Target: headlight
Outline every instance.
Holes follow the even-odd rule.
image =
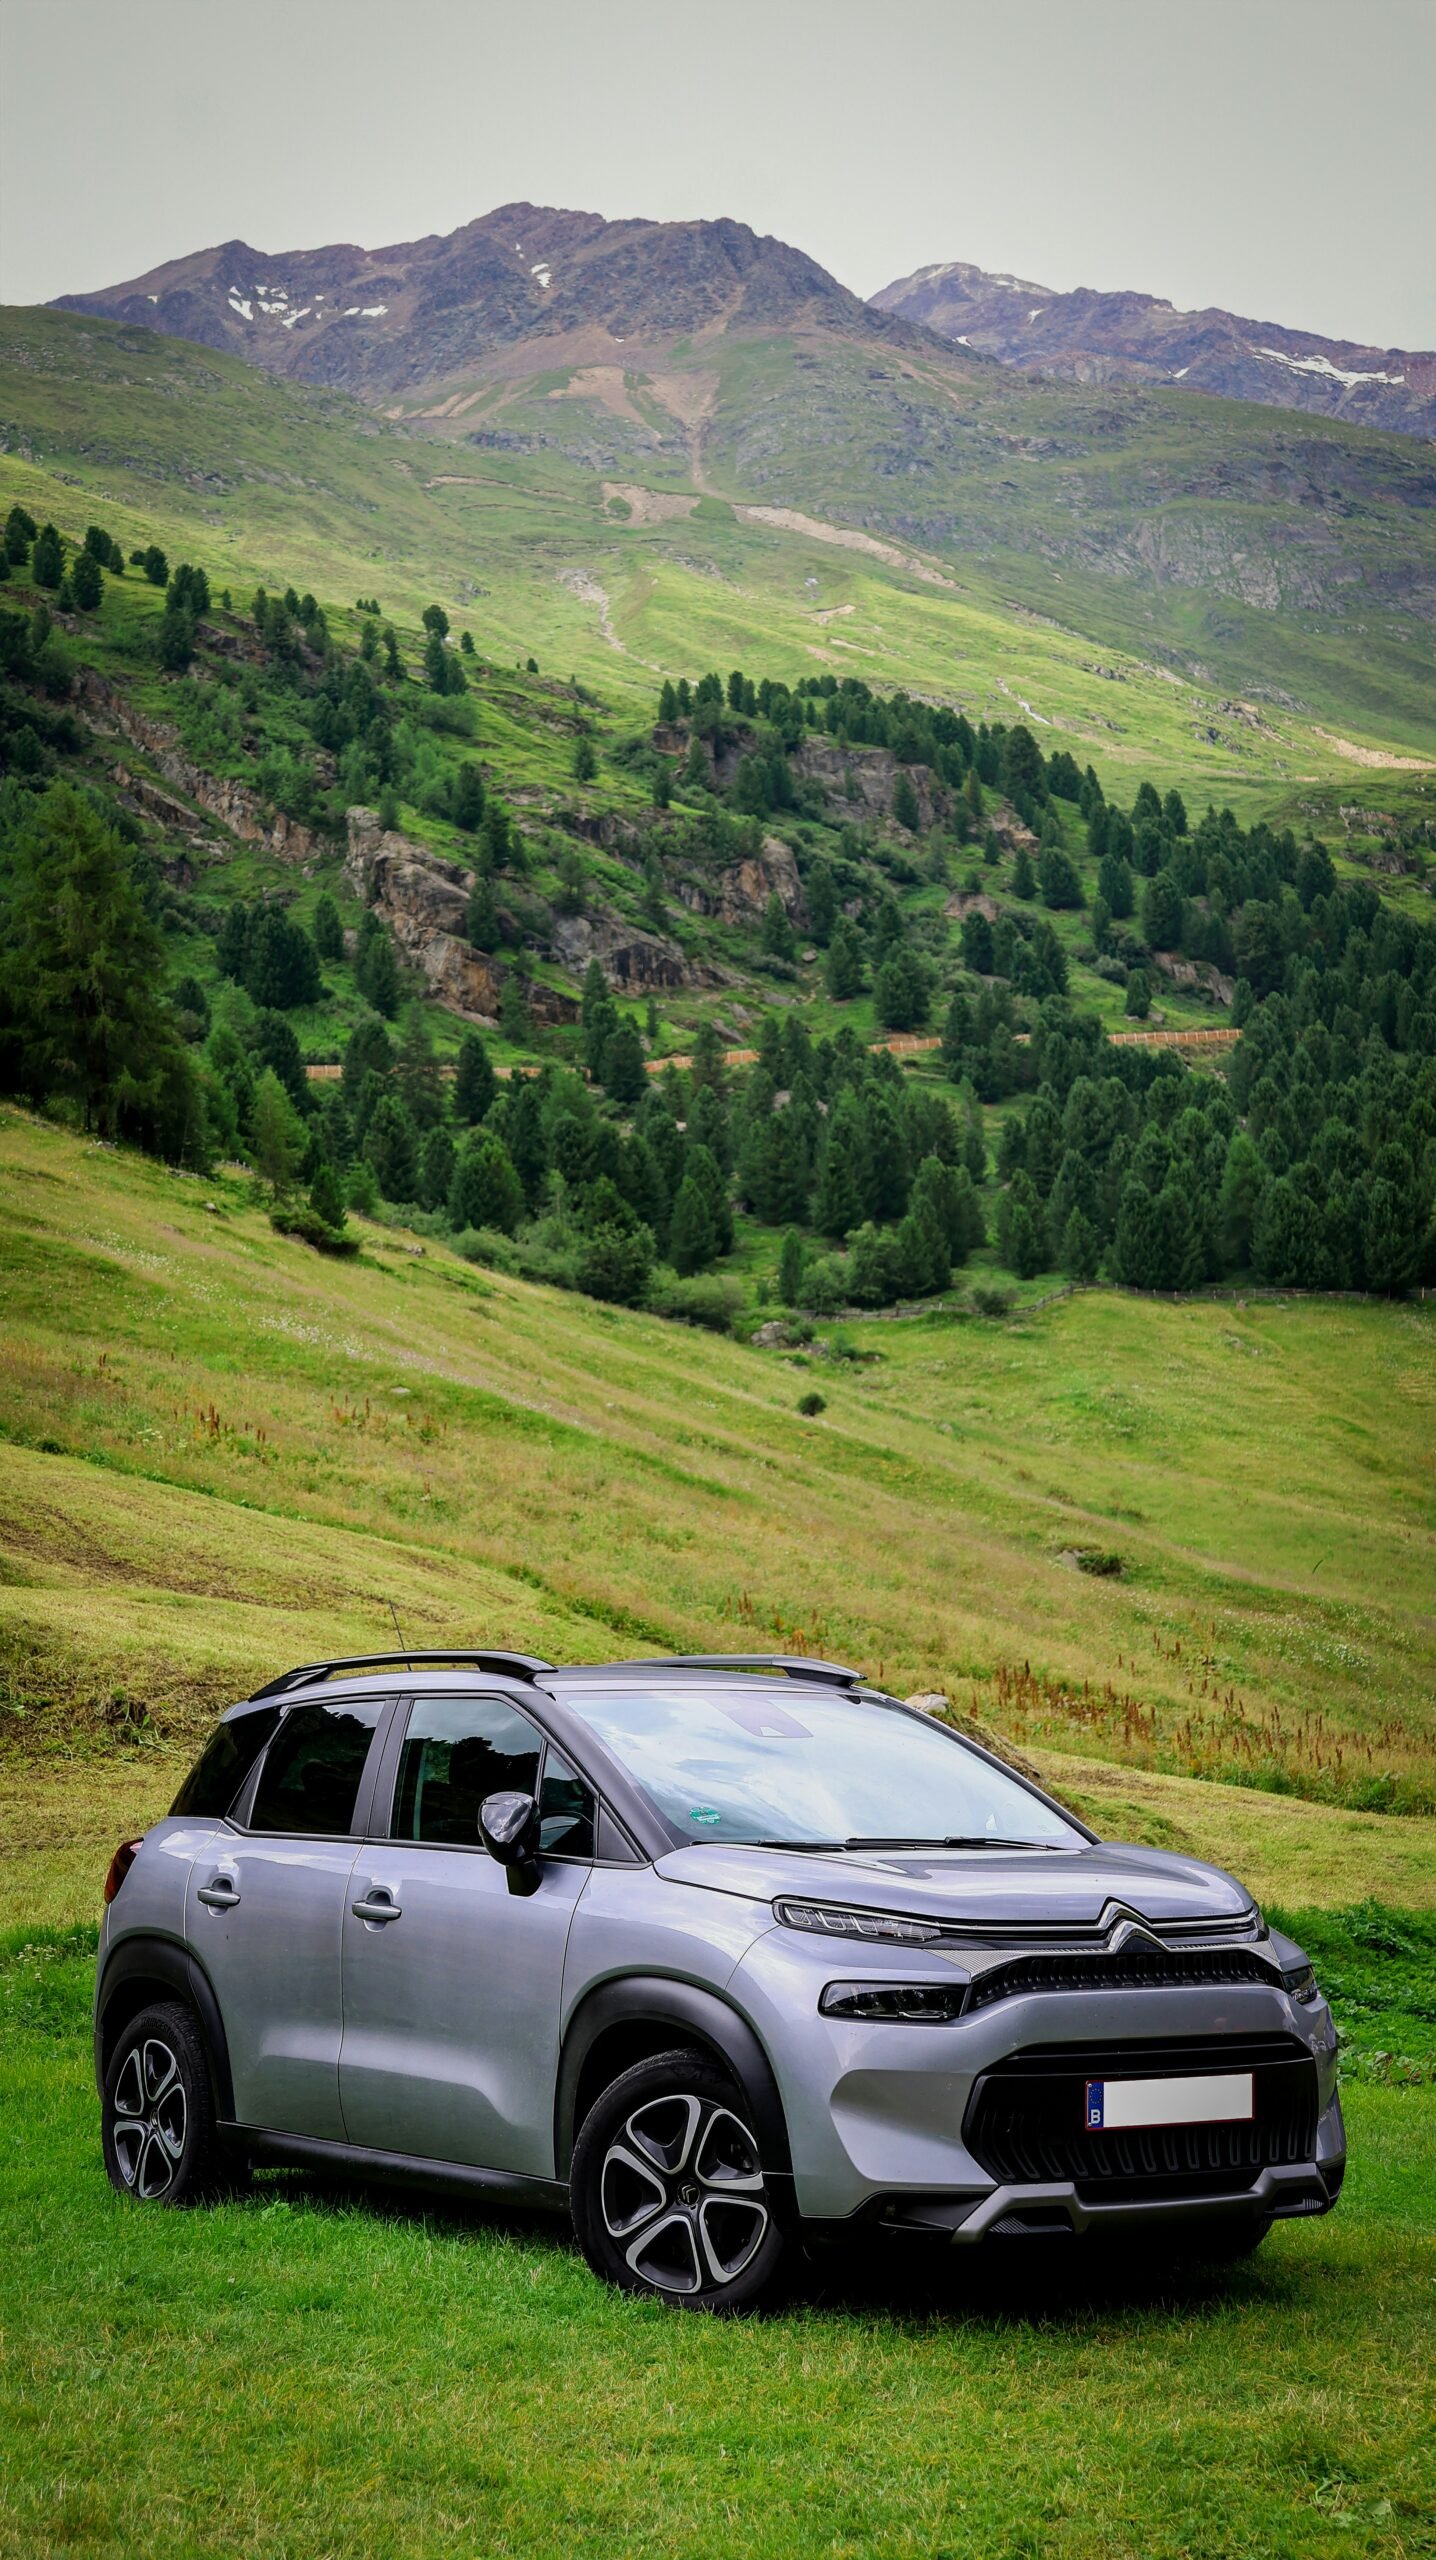
[[[924,1944],[940,1941],[944,1933],[936,1923],[896,1915],[780,1899],[773,1904],[775,1917],[782,1925],[818,1935],[895,1944]]]
[[[867,1983],[850,1981],[829,1983],[823,1991],[819,2004],[821,2014],[840,2018],[905,2022],[948,2022],[960,2015],[968,1988],[964,1982],[948,1984],[919,1984]]]
[[[1282,1986],[1296,2001],[1309,2005],[1315,2004],[1321,1997],[1314,1971],[1308,1962],[1282,1970]]]

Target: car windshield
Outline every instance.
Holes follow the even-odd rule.
[[[844,1847],[1028,1844],[1078,1849],[1084,1837],[1056,1811],[933,1721],[829,1688],[742,1678],[721,1684],[624,1685],[607,1688],[575,1682],[565,1690],[565,1703],[589,1724],[685,1841]]]

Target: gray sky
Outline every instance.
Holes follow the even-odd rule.
[[[864,294],[923,263],[957,257],[1055,286],[1129,287],[1378,344],[1436,345],[1432,138],[1436,114],[1436,0],[888,0],[440,0],[0,0],[0,300],[28,302],[117,282],[173,256],[240,235],[266,253],[344,239],[371,247],[444,230],[510,199],[665,219],[730,215],[795,242]]]

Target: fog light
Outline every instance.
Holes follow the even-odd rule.
[[[819,2005],[821,2014],[843,2018],[912,2023],[950,2021],[960,2014],[966,1994],[966,1984],[870,1983],[849,1981],[830,1983],[823,1991]]]

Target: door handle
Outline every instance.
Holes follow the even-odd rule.
[[[216,1877],[209,1885],[197,1889],[197,1900],[213,1909],[226,1909],[238,1904],[242,1897],[230,1878]]]
[[[355,1901],[351,1906],[352,1914],[365,1922],[386,1923],[401,1918],[401,1906],[388,1897],[371,1896]]]

